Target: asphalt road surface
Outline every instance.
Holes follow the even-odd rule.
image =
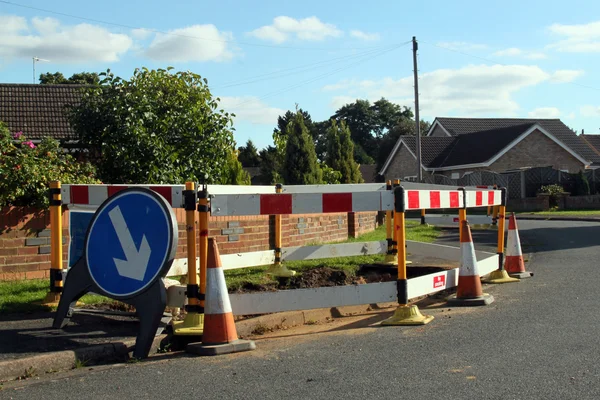
[[[29,399],[183,399],[192,397],[202,399],[472,399],[600,399],[600,316],[597,293],[600,282],[600,224],[583,222],[521,221],[519,226],[529,270],[535,272],[535,277],[515,284],[488,286],[484,289],[497,299],[491,306],[448,311],[448,307],[436,307],[421,311],[437,316],[433,322],[424,327],[386,327],[372,326],[333,332],[259,341],[257,351],[215,358],[196,358],[181,356],[165,360],[81,370],[30,381],[16,388],[10,385],[0,392],[0,398]]]

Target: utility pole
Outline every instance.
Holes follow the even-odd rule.
[[[44,61],[48,62],[51,60],[47,60],[36,57],[33,57],[33,82],[31,83],[35,84],[36,82],[36,73],[35,71],[36,61]]]
[[[417,182],[422,183],[421,157],[421,140],[420,129],[419,106],[418,76],[417,61],[417,56],[418,44],[414,35],[412,39],[413,47],[413,57],[414,79],[415,105],[415,128],[416,140],[417,174]]]

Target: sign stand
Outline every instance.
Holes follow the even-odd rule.
[[[97,210],[87,231],[83,256],[70,269],[55,317],[53,324],[53,328],[62,328],[68,321],[70,305],[89,292],[94,292],[134,306],[140,322],[140,327],[133,356],[137,358],[147,358],[166,306],[166,289],[162,279],[170,268],[176,253],[178,239],[176,218],[168,202],[160,195],[148,189],[140,188],[122,190],[106,200]]]

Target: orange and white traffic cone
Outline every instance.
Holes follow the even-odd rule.
[[[188,352],[200,355],[217,355],[252,350],[256,349],[254,341],[242,340],[238,338],[224,275],[222,267],[218,248],[214,238],[209,238],[208,249],[207,278],[207,287],[204,314],[204,329],[202,337],[202,343],[191,343],[186,346]]]
[[[460,240],[461,256],[461,263],[459,271],[459,277],[458,281],[457,294],[448,299],[448,304],[452,306],[478,306],[491,304],[494,300],[493,296],[483,293],[482,288],[471,232],[467,221],[463,221]]]
[[[512,213],[509,220],[505,265],[505,269],[511,277],[522,279],[531,277],[534,274],[526,271],[525,268],[520,241],[517,225],[515,214]]]

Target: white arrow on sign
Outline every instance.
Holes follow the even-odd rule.
[[[109,212],[109,216],[117,235],[118,239],[125,254],[125,260],[113,258],[119,275],[132,279],[143,281],[148,265],[151,252],[150,247],[145,236],[142,237],[142,242],[139,251],[136,247],[119,206],[117,206]]]

